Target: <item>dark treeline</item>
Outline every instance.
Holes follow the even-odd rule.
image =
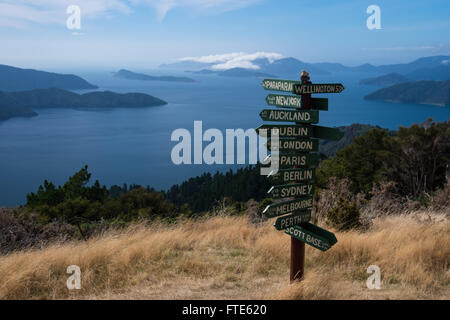
[[[225,173],[216,172],[215,174],[206,173],[200,176],[187,180],[179,185],[175,185],[166,192],[167,199],[179,206],[187,204],[192,211],[199,212],[208,210],[220,200],[224,198],[228,198],[235,202],[245,202],[251,199],[258,201],[264,199],[271,185],[267,177],[260,174],[260,168],[258,165],[241,168],[234,172],[231,170]]]

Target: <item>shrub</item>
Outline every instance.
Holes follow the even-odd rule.
[[[348,230],[354,228],[361,227],[360,218],[360,213],[357,207],[355,202],[351,202],[344,198],[340,198],[336,206],[332,210],[328,212],[328,223],[329,223],[340,230]]]
[[[0,208],[0,254],[6,254],[13,251],[27,249],[37,247],[42,247],[51,242],[62,242],[74,238],[76,231],[74,227],[64,223],[54,222],[44,225],[38,222],[35,215],[26,215],[21,212],[13,212],[12,210]]]

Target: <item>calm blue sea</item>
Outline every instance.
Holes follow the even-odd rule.
[[[94,178],[107,185],[133,183],[151,186],[158,189],[166,189],[175,184],[206,171],[228,170],[237,166],[179,165],[171,164],[170,152],[175,143],[170,140],[172,131],[178,128],[185,128],[193,132],[193,120],[203,120],[203,129],[216,128],[223,130],[227,128],[255,128],[263,123],[258,114],[261,109],[268,107],[264,99],[269,92],[261,88],[261,79],[246,79],[189,75],[199,81],[195,83],[151,82],[116,79],[109,72],[78,74],[90,82],[99,85],[101,89],[119,92],[141,92],[153,95],[169,102],[167,106],[132,109],[121,109],[94,111],[55,109],[38,110],[39,116],[28,119],[17,118],[0,123],[0,207],[22,204],[26,201],[26,194],[36,190],[45,178],[61,185],[75,172],[87,163]],[[341,75],[312,78],[313,82],[342,82],[346,88],[341,94],[319,95],[329,98],[329,111],[320,112],[320,124],[326,126],[337,126],[358,123],[377,125],[391,129],[422,122],[430,117],[438,121],[449,120],[450,108],[423,105],[386,103],[362,100],[364,96],[377,88],[357,85],[357,81],[370,75],[359,74]]]

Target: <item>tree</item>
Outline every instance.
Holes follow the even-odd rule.
[[[373,182],[381,181],[382,176],[381,174],[384,162],[391,156],[389,151],[386,146],[387,141],[390,137],[387,131],[382,129],[375,128],[371,129],[361,136],[354,139],[353,143],[338,151],[335,157],[321,162],[320,166],[317,171],[317,185],[322,188],[326,187],[329,178],[334,177],[341,179],[347,178],[351,183],[351,189],[354,194],[361,192],[368,194],[371,191]]]
[[[439,188],[443,187],[446,181],[446,172],[448,169],[450,161],[450,121],[444,122],[436,123],[429,119],[420,125],[414,124],[410,128],[400,127],[397,136],[389,140],[387,146],[392,157],[385,159],[384,174],[388,179],[396,182],[399,193],[405,195],[409,195],[415,198],[425,193],[429,193]]]

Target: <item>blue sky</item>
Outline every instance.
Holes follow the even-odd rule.
[[[338,1],[300,0],[291,1],[277,0],[0,0],[0,63],[26,67],[55,68],[150,68],[185,57],[194,57],[241,52],[249,53],[262,52],[291,56],[307,62],[340,62],[350,66],[368,62],[376,64],[407,62],[423,56],[440,55],[450,55],[450,0],[389,1],[365,0]],[[81,9],[81,29],[75,32],[66,28],[67,15],[66,10],[69,5],[78,5]],[[369,30],[366,25],[368,5],[378,5],[381,10],[381,30]]]

